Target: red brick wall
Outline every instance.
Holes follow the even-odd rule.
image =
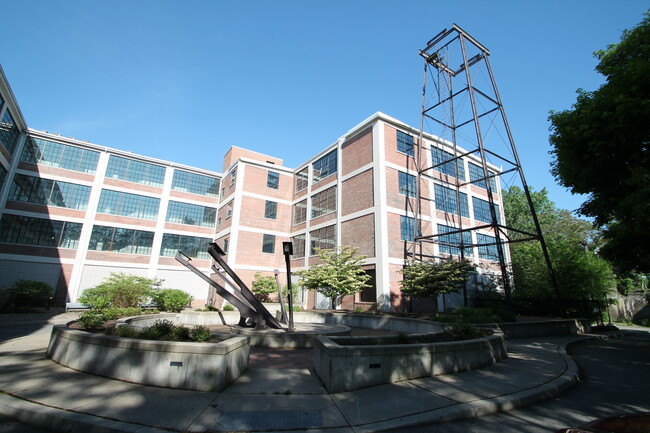
[[[342,196],[342,215],[344,216],[354,212],[370,208],[374,206],[373,177],[373,169],[372,168],[342,182],[341,192]]]
[[[367,257],[375,257],[375,241],[374,218],[374,213],[361,217],[346,221],[341,224],[341,245],[347,245],[358,248],[358,253]]]
[[[373,145],[372,134],[372,127],[369,127],[344,143],[342,146],[342,164],[341,171],[344,176],[357,169],[372,162],[373,158],[372,145]]]

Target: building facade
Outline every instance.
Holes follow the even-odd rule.
[[[6,287],[23,278],[45,281],[56,288],[54,296],[56,303],[75,301],[84,290],[94,286],[114,271],[164,279],[163,286],[187,290],[198,307],[209,299],[209,287],[173,259],[179,249],[192,258],[194,265],[209,275],[212,271],[206,245],[214,240],[224,249],[229,265],[249,284],[257,273],[271,275],[279,269],[285,281],[282,242],[293,242],[292,270],[301,270],[317,262],[316,249],[350,245],[365,256],[364,267],[372,282],[362,293],[343,299],[343,306],[401,310],[408,306],[400,291],[401,271],[407,251],[413,247],[415,220],[410,202],[416,196],[416,183],[422,199],[421,216],[423,234],[444,233],[462,224],[467,228],[490,220],[485,188],[480,181],[462,186],[459,196],[449,188],[450,177],[458,171],[463,179],[478,180],[480,163],[468,157],[448,164],[449,144],[429,135],[418,141],[420,131],[382,113],[375,113],[296,169],[284,167],[281,159],[232,146],[225,155],[221,172],[204,170],[108,148],[29,128],[0,68],[0,286]],[[496,255],[495,247],[469,247],[463,254],[472,261],[490,266]],[[300,301],[306,308],[330,308],[329,301],[314,293],[305,293]],[[414,158],[419,156],[428,167],[441,163],[434,172],[418,181]],[[442,257],[459,254],[457,247],[429,246],[431,256]],[[492,178],[495,203],[502,204],[499,181]],[[458,304],[459,300],[448,297],[440,304],[442,309]],[[481,239],[462,239],[465,245],[481,243]],[[490,237],[488,232],[463,235]],[[501,205],[496,212],[503,218]]]

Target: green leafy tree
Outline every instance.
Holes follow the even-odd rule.
[[[12,301],[13,306],[18,307],[43,307],[47,305],[54,291],[50,285],[44,282],[25,279],[20,279],[13,286],[7,289]]]
[[[254,279],[251,286],[253,293],[263,302],[269,302],[273,294],[277,294],[277,284],[274,276],[263,276],[261,273],[257,272],[254,275]]]
[[[473,265],[467,260],[458,261],[456,260],[449,260],[437,263],[417,261],[408,262],[405,266],[402,271],[404,278],[401,282],[402,286],[402,294],[416,298],[431,298],[434,302],[434,311],[438,312],[437,305],[437,299],[439,295],[459,292],[465,285],[470,275],[475,269]]]
[[[552,154],[554,158],[552,172],[560,184],[570,189],[572,193],[588,194],[588,200],[580,207],[580,213],[594,218],[598,227],[602,227],[604,243],[599,253],[611,261],[619,271],[650,272],[650,209],[650,13],[646,12],[643,21],[632,29],[624,32],[620,42],[594,54],[599,61],[596,70],[606,77],[606,83],[594,91],[578,90],[577,100],[571,110],[550,113]]]
[[[601,300],[615,285],[614,276],[610,264],[596,254],[600,244],[599,233],[590,222],[573,217],[570,212],[556,208],[554,203],[548,199],[546,189],[536,192],[531,189],[531,197],[535,207],[540,213],[540,223],[548,248],[562,297],[568,299],[578,299],[589,298]],[[515,293],[515,297],[544,298],[555,298],[554,289],[551,284],[541,247],[538,242],[524,242],[510,244]],[[526,202],[525,193],[517,186],[504,190],[504,209],[508,223],[512,228],[534,232],[534,227],[528,207],[521,206]]]
[[[159,289],[157,290],[152,290],[151,296],[154,303],[163,311],[175,312],[179,312],[190,304],[192,300],[192,296],[180,289]]]
[[[358,249],[348,246],[343,246],[337,249],[317,249],[317,254],[321,262],[297,273],[301,278],[301,285],[304,289],[316,291],[331,299],[334,308],[338,298],[345,295],[352,295],[361,291],[370,279],[369,275],[361,268],[361,264],[365,257],[357,254]]]
[[[111,273],[111,275],[95,287],[85,290],[79,298],[79,302],[99,311],[109,307],[123,308],[132,307],[137,307],[151,297],[154,291],[159,288],[163,280],[153,279],[135,275],[120,273]]]

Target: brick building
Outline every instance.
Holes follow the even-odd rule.
[[[281,159],[232,146],[225,155],[221,172],[203,170],[75,140],[28,128],[4,75],[0,68],[0,286],[11,286],[16,279],[27,278],[46,281],[56,288],[56,301],[75,301],[86,288],[93,287],[112,272],[124,272],[165,279],[164,286],[183,289],[191,293],[197,306],[206,303],[209,287],[173,259],[178,248],[193,258],[193,264],[206,273],[212,272],[205,246],[214,239],[227,252],[227,261],[248,284],[256,272],[271,276],[275,269],[285,270],[281,242],[293,242],[292,270],[300,270],[315,262],[314,249],[351,245],[366,257],[363,268],[372,276],[371,285],[360,294],[342,300],[345,307],[357,306],[402,309],[405,305],[400,290],[401,269],[415,232],[415,219],[406,204],[415,196],[417,174],[412,160],[418,154],[429,164],[444,163],[421,181],[423,234],[447,232],[457,227],[460,217],[465,228],[490,220],[484,181],[479,180],[461,187],[459,207],[455,191],[449,188],[450,177],[458,171],[465,180],[473,181],[483,177],[471,155],[457,162],[443,163],[449,157],[448,143],[426,134],[417,153],[419,131],[383,113],[375,113],[296,169],[284,167]],[[496,255],[494,247],[467,248],[464,255],[478,263],[492,263]],[[300,301],[308,308],[329,308],[328,300],[309,292]],[[458,249],[430,245],[432,256],[458,255]],[[496,203],[501,203],[500,186],[491,178]],[[442,308],[459,303],[453,296],[443,299]],[[466,236],[490,237],[490,233],[478,233]],[[477,243],[477,239],[463,239],[465,244]],[[497,213],[503,218],[501,205]]]

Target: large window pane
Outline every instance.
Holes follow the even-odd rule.
[[[277,202],[270,201],[266,201],[265,206],[265,218],[270,219],[276,219],[277,217]]]
[[[46,140],[29,137],[26,141],[21,157],[21,161],[71,170],[92,174],[96,172],[99,156],[99,152],[54,142]]]
[[[470,180],[475,185],[482,188],[486,189],[486,185],[484,177],[483,169],[481,166],[471,163],[468,164]],[[495,178],[491,177],[489,180],[492,191],[496,193],[496,187]],[[489,171],[490,176],[495,173]]]
[[[310,255],[316,255],[316,248],[325,249],[334,249],[336,246],[336,233],[335,226],[334,225],[316,230],[310,232]]]
[[[312,184],[317,182],[334,174],[337,172],[337,150],[333,150],[333,151],[324,156],[320,158],[312,164],[313,170],[313,175]]]
[[[19,137],[19,131],[15,124],[13,118],[7,109],[0,122],[0,142],[8,152],[10,154],[13,156],[17,146]]]
[[[460,255],[460,250],[461,232],[448,235],[442,235],[437,238],[442,244],[439,245],[440,253],[445,253],[455,255]],[[439,234],[455,231],[459,229],[454,227],[438,224],[437,227]],[[471,233],[467,231],[462,233],[463,245],[472,245],[472,240]],[[464,256],[469,257],[473,255],[473,247],[464,247]]]
[[[175,168],[172,183],[172,189],[174,190],[193,193],[211,197],[218,197],[220,181],[218,178],[208,176],[176,169]]]
[[[269,171],[267,177],[267,187],[273,189],[278,189],[279,187],[279,173],[271,171]]]
[[[209,207],[174,201],[170,201],[169,204],[166,219],[167,222],[206,227],[214,227],[216,218],[216,209]]]
[[[295,192],[298,192],[304,190],[308,185],[308,167],[303,168],[303,169],[296,173],[295,184]]]
[[[106,171],[106,177],[118,179],[153,186],[162,186],[164,181],[165,171],[165,167],[140,161],[120,157],[115,155],[111,155],[109,161]]]
[[[416,197],[416,177],[406,173],[400,172],[398,173],[399,185],[399,193],[407,196],[408,197]]]
[[[401,131],[397,131],[397,150],[410,156],[414,156],[414,142],[412,136]]]
[[[9,200],[45,205],[55,206],[81,210],[86,210],[90,195],[91,190],[90,186],[81,185],[20,174],[16,174],[9,195]]]
[[[174,257],[179,250],[191,258],[204,259],[209,259],[210,257],[207,250],[212,240],[211,238],[206,238],[182,235],[176,234],[164,233],[163,236],[160,254],[161,256]]]
[[[436,209],[449,213],[458,214],[458,207],[457,194],[456,190],[436,184],[434,185],[435,201]],[[463,193],[460,193],[461,207],[460,205],[461,216],[465,217],[469,217],[469,211],[467,194]]]
[[[479,256],[481,259],[494,260],[498,260],[498,255],[496,243],[496,238],[492,236],[480,234],[477,234],[477,242],[479,245],[478,252],[479,250]]]
[[[472,197],[473,205],[474,218],[478,221],[490,223],[492,222],[492,218],[489,206],[489,202],[485,200],[480,199],[476,197]],[[500,212],[499,205],[495,203],[494,206],[496,214],[497,222],[499,224],[501,223],[500,218]]]
[[[316,218],[336,211],[336,187],[331,187],[312,196],[311,219]]]
[[[291,239],[293,246],[293,258],[303,258],[305,255],[305,249],[306,235],[302,234],[292,237]]]
[[[262,252],[264,253],[268,253],[273,254],[275,251],[275,242],[276,238],[275,235],[271,235],[265,234],[263,236],[263,241]]]
[[[77,248],[82,224],[48,219],[4,214],[0,222],[0,242],[41,246],[48,247]]]
[[[153,238],[154,234],[153,232],[128,229],[115,227],[101,226],[98,225],[93,227],[89,244],[89,250],[93,250],[131,254],[150,255],[152,251]]]
[[[104,189],[101,194],[97,210],[97,212],[143,219],[152,220],[157,220],[160,199],[151,197]]]
[[[412,217],[404,216],[400,216],[400,227],[401,239],[402,241],[413,242],[415,237],[415,219]]]
[[[294,205],[293,213],[293,221],[294,225],[300,224],[305,222],[307,217],[307,200],[302,200]]]
[[[433,166],[435,166],[434,170],[436,170],[444,174],[456,177],[456,169],[458,170],[458,178],[465,181],[465,172],[462,159],[456,159],[456,167],[454,166],[454,162],[451,161],[454,157],[452,153],[443,150],[435,147],[431,148]]]

